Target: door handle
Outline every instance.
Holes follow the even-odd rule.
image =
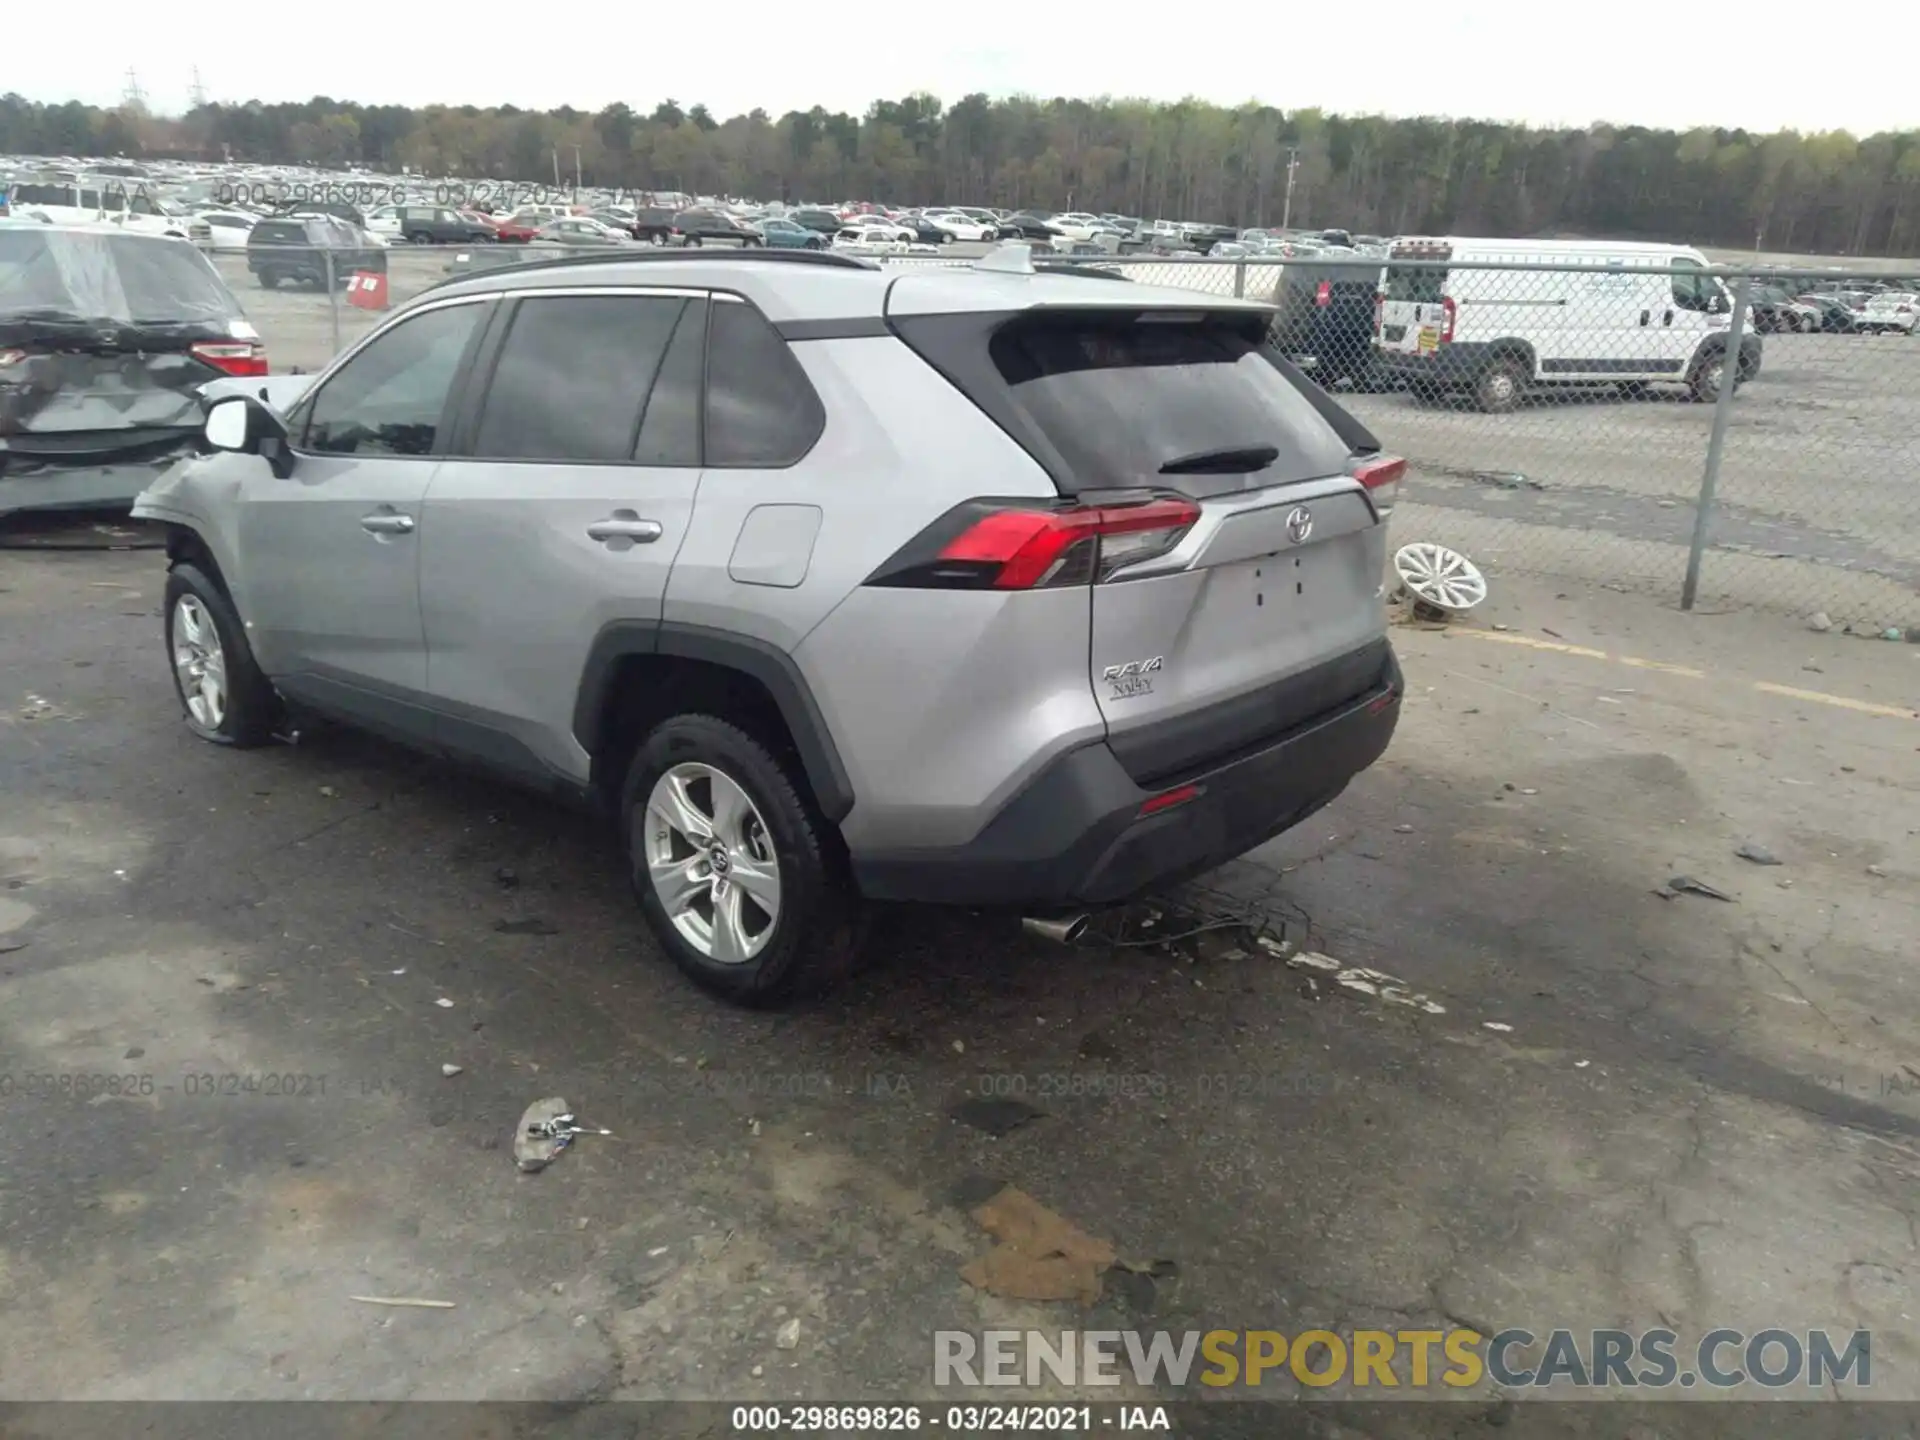
[[[1670,327],[1673,322],[1674,315],[1673,310],[1669,309],[1664,312],[1664,319],[1663,324]]]
[[[362,517],[360,522],[363,529],[372,534],[379,535],[411,534],[416,526],[412,516],[397,513],[376,513]]]
[[[604,542],[624,540],[636,543],[650,543],[662,537],[663,528],[659,522],[639,518],[631,512],[623,511],[588,525],[586,532],[589,538]]]
[[[1650,323],[1650,311],[1644,310],[1640,312],[1640,318],[1639,322],[1641,327],[1647,327]]]

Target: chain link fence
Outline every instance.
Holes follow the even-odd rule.
[[[1514,571],[1655,594],[1689,605],[1817,616],[1867,634],[1920,627],[1920,277],[1706,267],[1598,247],[1590,257],[1553,265],[1514,260],[1315,258],[1305,261],[1098,255],[1039,257],[1047,267],[1091,267],[1134,282],[1275,304],[1275,342],[1411,464],[1395,519],[1396,539],[1433,541],[1463,552],[1491,576]],[[487,245],[385,247],[372,254],[258,246],[214,258],[266,339],[273,371],[317,369],[421,291],[452,276],[581,249]],[[890,267],[972,264],[973,255],[872,255]]]

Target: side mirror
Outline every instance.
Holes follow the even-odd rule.
[[[1709,298],[1707,309],[1710,314],[1724,314],[1729,313],[1731,307],[1725,293],[1716,293]]]
[[[222,398],[209,409],[203,431],[206,442],[213,449],[237,453],[259,454],[268,459],[276,474],[284,477],[290,468],[291,454],[287,447],[288,432],[283,422],[269,407],[251,396]]]

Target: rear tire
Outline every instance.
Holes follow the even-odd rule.
[[[1716,350],[1703,355],[1696,363],[1688,377],[1689,394],[1696,403],[1711,404],[1717,402],[1721,386],[1726,378],[1726,365],[1724,352]]]
[[[1519,364],[1510,358],[1497,358],[1488,365],[1475,383],[1474,395],[1477,408],[1484,413],[1495,414],[1510,413],[1520,404],[1528,377]]]
[[[257,273],[257,281],[263,289],[273,290],[278,287],[281,277],[277,271],[271,270],[263,270]]]
[[[782,759],[738,726],[716,716],[690,713],[666,719],[647,736],[633,758],[621,794],[620,817],[632,883],[649,927],[678,967],[698,985],[736,1004],[767,1008],[828,987],[849,972],[858,943],[858,907],[833,828],[817,811],[796,761]],[[727,881],[729,875],[755,874],[751,886]]]
[[[164,592],[164,638],[176,690],[188,728],[202,740],[235,748],[254,748],[270,742],[281,712],[277,696],[253,659],[242,623],[223,589],[195,565],[182,561],[170,569]]]
[[[432,237],[427,231],[409,233],[404,237],[408,244],[427,245],[433,243]]]

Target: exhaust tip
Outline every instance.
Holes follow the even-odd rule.
[[[1027,933],[1058,944],[1071,944],[1078,940],[1086,931],[1090,918],[1085,912],[1074,912],[1062,915],[1032,916],[1023,917],[1022,924]]]

